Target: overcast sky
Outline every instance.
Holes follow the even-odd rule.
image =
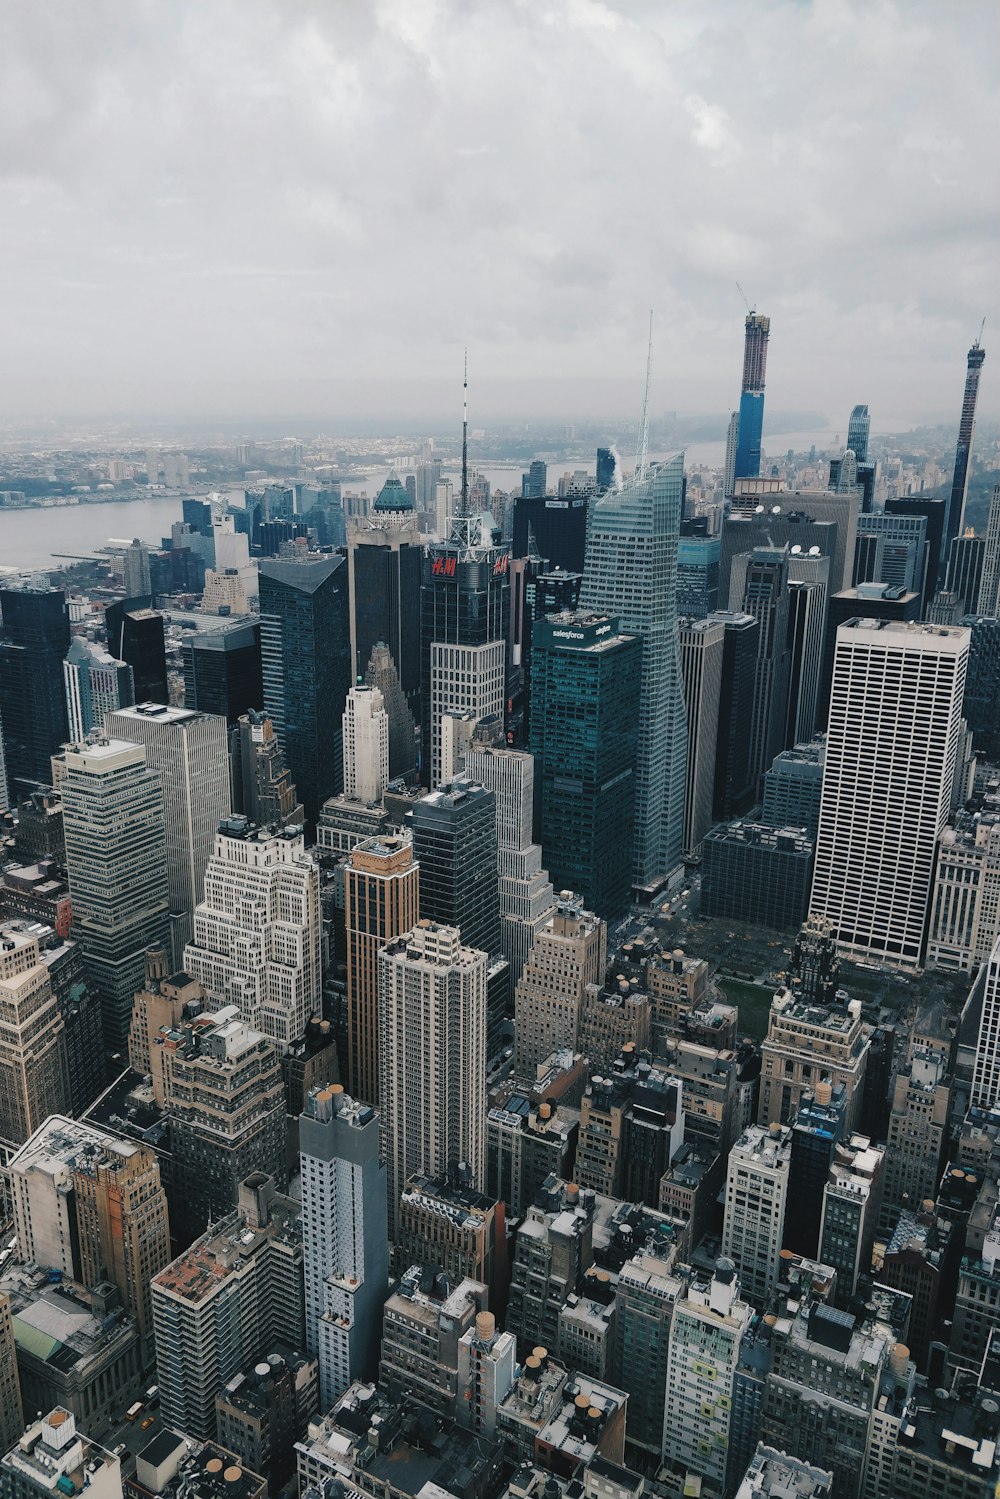
[[[875,428],[958,417],[966,351],[987,313],[981,418],[1000,412],[1000,307],[998,301],[997,6],[988,0],[424,0],[44,0],[0,0],[0,424],[8,413],[227,418],[439,415],[451,409],[465,342],[469,343],[472,424],[507,415],[622,416],[639,406],[648,308],[655,308],[654,410],[721,411],[738,400],[744,307],[734,281],[771,320],[768,406],[824,411],[841,428],[854,401],[869,401]]]

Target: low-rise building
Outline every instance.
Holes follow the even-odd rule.
[[[15,1447],[0,1457],[0,1494],[5,1499],[50,1499],[55,1492],[70,1499],[86,1490],[88,1499],[122,1499],[122,1483],[119,1459],[78,1430],[75,1412],[57,1405],[29,1426]]]
[[[488,1291],[484,1284],[465,1278],[455,1287],[443,1273],[414,1266],[404,1274],[384,1304],[380,1381],[390,1393],[412,1397],[429,1409],[453,1419],[457,1417],[459,1339],[474,1325],[477,1315],[487,1307]]]
[[[125,1480],[125,1499],[266,1499],[267,1483],[264,1476],[243,1466],[234,1453],[213,1442],[196,1442],[164,1427],[137,1455],[135,1467]]]
[[[216,1419],[219,1444],[238,1457],[241,1466],[266,1477],[271,1495],[277,1494],[295,1470],[295,1443],[305,1435],[309,1422],[317,1417],[319,1406],[318,1366],[316,1360],[287,1349],[283,1352],[274,1351],[231,1378],[216,1396]]]

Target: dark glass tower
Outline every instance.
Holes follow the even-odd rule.
[[[370,518],[352,528],[347,545],[351,593],[351,643],[354,680],[363,680],[376,644],[387,644],[411,712],[418,718],[420,713],[420,593],[422,573],[422,550],[412,499],[396,475],[390,475],[375,501]]]
[[[140,597],[116,602],[107,607],[105,618],[109,649],[112,655],[132,667],[136,703],[155,702],[166,704],[170,701],[167,679],[163,616],[151,607],[153,599]]]
[[[477,718],[504,712],[510,605],[508,549],[495,539],[492,516],[484,512],[470,517],[456,516],[451,540],[433,546],[424,558],[421,607],[422,780],[433,787],[440,781],[440,725],[443,712],[473,712]]]
[[[967,355],[967,371],[957,445],[952,486],[947,509],[940,563],[942,571],[949,556],[952,541],[960,533],[966,501],[970,457],[980,376],[985,359],[985,351],[977,338]]]
[[[225,717],[230,728],[248,711],[261,709],[263,705],[260,623],[257,619],[235,620],[221,628],[197,631],[182,643],[186,707]]]
[[[615,468],[615,456],[612,450],[606,447],[599,447],[597,451],[596,464],[596,486],[599,491],[603,491],[611,487],[614,482]]]
[[[531,749],[536,761],[543,859],[555,888],[576,891],[586,907],[608,920],[628,906],[632,874],[631,853],[636,801],[636,766],[642,663],[642,645],[635,636],[623,634],[615,617],[583,610],[536,621],[533,627]]]
[[[884,512],[888,515],[913,516],[923,515],[926,521],[926,543],[927,549],[923,591],[922,612],[926,609],[938,587],[939,575],[942,571],[948,555],[948,549],[944,539],[946,520],[946,502],[942,499],[929,496],[907,496],[887,499]]]
[[[759,625],[750,742],[750,771],[755,787],[759,787],[776,754],[783,748],[791,663],[788,636],[789,595],[788,590],[788,548],[760,547],[748,555],[734,559],[732,578],[732,595],[745,613],[757,619]]]
[[[420,870],[419,906],[421,918],[459,927],[463,945],[493,954],[499,950],[500,936],[499,893],[497,861],[496,800],[493,792],[475,783],[458,780],[416,801],[412,810],[413,853]]]
[[[853,451],[858,465],[867,463],[870,428],[869,407],[865,404],[857,404],[852,409],[848,426],[847,448]]]
[[[770,319],[751,310],[747,315],[745,325],[745,350],[735,463],[735,478],[757,477],[760,471],[766,366]]]
[[[264,707],[275,726],[289,770],[304,807],[307,825],[314,827],[324,800],[342,791],[343,783],[342,713],[351,682],[349,596],[346,558],[340,555],[306,554],[295,560],[264,559],[260,566],[261,645]]]
[[[12,794],[52,784],[51,758],[68,739],[68,723],[62,663],[71,643],[66,595],[60,590],[22,590],[0,587],[0,717],[8,783]]]
[[[971,629],[971,640],[963,707],[963,715],[973,736],[975,750],[990,760],[1000,760],[1000,619],[968,616],[960,622]]]
[[[551,569],[562,569],[569,572],[583,572],[588,518],[588,502],[585,496],[549,497],[540,495],[518,497],[514,504],[512,557],[540,556]]]
[[[723,623],[725,631],[713,805],[713,817],[717,820],[726,820],[745,811],[753,799],[753,783],[750,771],[750,733],[754,696],[754,685],[759,627],[757,619],[744,612],[715,611],[707,618]]]

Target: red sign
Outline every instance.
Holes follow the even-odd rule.
[[[434,557],[431,564],[432,575],[437,576],[454,577],[456,573],[457,560],[454,555]]]
[[[509,555],[505,553],[496,559],[493,569],[494,576],[502,576],[507,572],[509,560]]]

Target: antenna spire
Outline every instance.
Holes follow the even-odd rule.
[[[974,346],[976,348],[980,348],[985,325],[986,317],[985,314],[982,320],[980,329],[975,341]]]
[[[467,391],[468,387],[467,370],[467,347],[464,356],[463,395],[462,463],[461,482],[460,514],[464,517],[468,515],[468,466],[467,443]]]
[[[651,308],[650,312],[649,335],[646,376],[642,413],[639,430],[635,466],[635,480],[640,481],[646,477],[648,452],[649,398],[651,379],[653,312]]]

